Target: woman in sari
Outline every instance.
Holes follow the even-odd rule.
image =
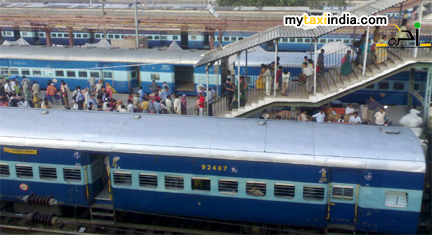
[[[351,52],[349,49],[346,54],[343,58],[341,62],[342,62],[341,71],[342,72],[340,72],[342,76],[346,76],[352,73],[351,60]]]
[[[109,83],[106,83],[106,90],[109,94],[110,99],[112,99],[113,93],[117,93],[115,89],[112,87],[111,86]]]
[[[387,58],[388,54],[387,53],[387,49],[384,47],[377,47],[375,48],[376,62],[378,64],[383,63]],[[386,35],[383,35],[381,39],[378,42],[378,44],[387,44],[386,41]]]
[[[256,81],[255,83],[256,87],[256,89],[264,89],[265,81],[264,82],[264,77],[263,75],[266,70],[267,70],[265,65],[263,64],[261,64],[261,68],[260,75]]]
[[[187,103],[186,96],[187,95],[183,94],[181,100],[181,114],[183,115],[187,115]]]

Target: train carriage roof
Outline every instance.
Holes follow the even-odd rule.
[[[114,152],[208,158],[265,162],[271,162],[323,166],[414,172],[425,172],[425,159],[423,150],[418,139],[410,129],[401,127],[384,127],[361,125],[297,122],[270,120],[264,125],[259,125],[260,119],[228,119],[212,117],[141,114],[139,119],[133,117],[138,114],[123,113],[51,110],[46,115],[39,109],[0,108],[0,145],[39,148],[68,149],[85,151]],[[385,131],[400,132],[399,134],[390,134]]]
[[[183,50],[179,51],[171,50],[143,49],[109,49],[105,48],[63,47],[54,47],[32,46],[21,47],[11,46],[0,46],[0,59],[16,59],[60,61],[68,61],[109,62],[132,63],[139,63],[170,64],[193,65],[200,60],[202,54],[207,51]]]

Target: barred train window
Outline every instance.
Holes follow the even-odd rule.
[[[353,200],[354,196],[354,191],[353,187],[349,186],[344,186],[336,185],[332,187],[332,198],[334,199],[345,200],[349,201]]]
[[[21,69],[21,74],[24,75],[30,75],[30,70],[28,69]]]
[[[18,178],[24,178],[29,179],[33,178],[33,173],[32,166],[30,165],[16,164],[16,173]]]
[[[37,75],[41,75],[41,73],[42,75],[41,70],[35,69],[33,69],[33,75],[36,76]]]
[[[274,189],[274,196],[277,198],[289,199],[293,199],[295,195],[295,186],[291,184],[288,184],[276,183]]]
[[[10,68],[10,75],[19,75],[19,73],[18,68]]]
[[[184,178],[181,176],[179,176],[165,175],[165,188],[168,190],[183,190],[184,188]]]
[[[266,194],[266,184],[265,182],[247,181],[246,185],[246,189],[247,195],[251,196],[260,197],[264,197]]]
[[[324,187],[320,186],[304,186],[303,189],[303,199],[306,201],[323,201],[324,199],[324,194],[325,190]]]
[[[131,186],[132,184],[132,175],[130,172],[114,171],[113,175],[114,179],[114,183],[115,185],[124,186]]]
[[[219,179],[218,186],[219,192],[225,194],[237,194],[238,192],[238,181],[236,180],[223,179]]]
[[[79,168],[63,168],[63,172],[64,180],[67,182],[81,182],[81,169]]]
[[[140,187],[147,188],[157,188],[158,185],[157,176],[156,174],[150,174],[140,173],[139,176],[139,183]]]
[[[53,180],[51,181],[57,180],[57,174],[56,169],[55,167],[47,166],[39,166],[39,173],[40,179],[45,180]]]
[[[9,165],[5,163],[0,163],[0,177],[9,177],[10,175]]]
[[[209,192],[210,190],[210,185],[211,183],[209,178],[192,177],[191,181],[192,189],[192,190],[197,191],[202,191]]]
[[[405,192],[397,192],[388,191],[385,195],[385,206],[390,207],[397,207],[402,208],[407,207],[408,199],[408,194]]]

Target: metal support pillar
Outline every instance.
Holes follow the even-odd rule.
[[[422,18],[423,4],[423,0],[421,0],[419,8],[419,17],[418,21],[420,24],[420,26],[422,22]],[[416,46],[414,50],[414,58],[417,58],[418,52],[418,46]],[[420,35],[417,35],[418,40],[420,41],[421,36],[420,32],[421,34],[421,28],[422,27],[418,28],[418,34]]]
[[[398,18],[398,26],[402,25],[401,24],[401,20],[403,17],[401,14],[403,6],[403,2],[402,4],[401,2],[400,7]]]
[[[274,73],[274,97],[276,97],[277,81],[277,69],[278,65],[277,61],[278,53],[278,40],[276,40],[278,39],[274,40],[275,50],[275,56]]]
[[[218,31],[219,33],[219,38],[218,39],[219,43],[219,47],[223,47],[222,43],[223,35],[223,31],[219,29]]]
[[[74,42],[73,38],[74,40],[73,33],[73,29],[70,27],[68,31],[69,45],[69,46],[73,47],[71,46],[74,46]]]
[[[424,125],[427,125],[429,111],[430,109],[432,94],[432,67],[431,65],[428,69],[427,78],[427,83],[426,83],[424,107],[423,115]]]
[[[240,57],[241,53],[238,53],[237,56],[237,77],[238,85],[237,89],[238,93],[238,109],[240,109],[240,91],[241,93],[240,86]]]
[[[366,66],[368,50],[369,36],[370,30],[370,26],[367,26],[366,40],[365,45],[362,52],[363,56],[364,56],[363,61],[363,66],[362,75],[365,76],[366,72]]]
[[[137,0],[134,0],[134,6],[135,10],[134,8],[135,25],[135,33],[136,47],[138,50],[139,46],[139,38],[138,21],[137,4]]]
[[[209,47],[210,45],[210,50],[213,50],[214,48],[214,33],[209,33],[210,39],[210,44]]]
[[[310,51],[310,59],[312,59],[313,53],[312,55],[313,51],[313,47],[314,49],[313,44],[313,40],[311,37]]]
[[[245,79],[247,79],[248,75],[248,51],[246,48],[245,61]]]
[[[47,28],[45,29],[46,37],[46,45],[48,46],[52,46],[51,30]]]
[[[217,93],[218,97],[220,95],[219,92],[220,79],[221,79],[219,75],[221,74],[219,74],[220,66],[220,60],[218,60],[217,63],[217,77],[216,75],[217,83]]]
[[[206,107],[207,116],[209,116],[209,74],[210,64],[207,64],[206,67],[206,95],[207,104]]]
[[[354,47],[354,43],[356,40],[356,26],[354,26],[354,29],[353,38],[351,52],[352,50],[352,55],[354,55],[354,50],[355,52]]]
[[[408,89],[409,91],[413,91],[414,89],[415,73],[415,69],[413,68],[410,69],[409,85]],[[412,105],[413,97],[411,93],[409,92],[408,91],[407,104],[407,112],[408,114],[412,107]]]
[[[317,74],[316,72],[317,68],[316,70],[317,60],[317,44],[318,38],[315,38],[315,43],[314,43],[315,45],[314,50],[315,48],[314,58],[314,62],[313,69],[314,67],[314,72],[313,91],[314,96],[316,96],[316,90]]]
[[[296,106],[291,106],[291,120],[295,119],[296,115],[295,116],[296,110]]]

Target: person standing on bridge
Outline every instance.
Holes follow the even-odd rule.
[[[342,63],[341,70],[340,72],[342,76],[347,76],[352,73],[351,55],[351,51],[349,49],[343,58],[342,57]]]
[[[323,49],[321,49],[321,53],[318,56],[318,65],[319,71],[323,72],[325,68],[324,63],[324,54],[325,50]]]
[[[228,78],[227,81],[226,86],[225,84],[226,88],[227,97],[227,102],[228,110],[231,110],[231,106],[233,99],[233,97],[235,89],[235,85],[232,83],[230,78]]]
[[[265,66],[266,70],[263,75],[265,79],[265,93],[268,97],[269,96],[271,92],[272,78],[271,72],[269,68],[267,67],[269,66]]]

